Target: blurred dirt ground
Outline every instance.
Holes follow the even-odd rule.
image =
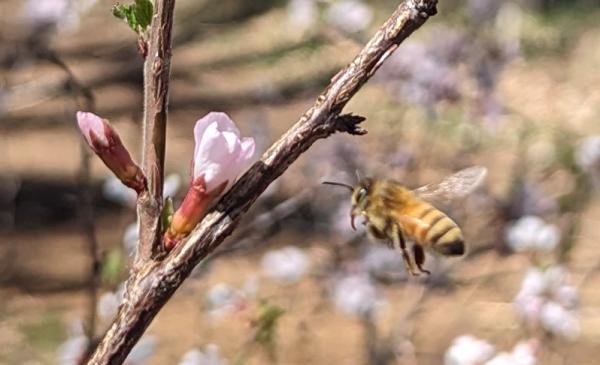
[[[55,187],[61,193],[45,199],[59,211],[24,211],[8,224],[0,240],[0,364],[54,364],[58,345],[66,338],[69,324],[88,315],[85,286],[88,258],[75,211],[80,138],[75,129],[73,101],[64,91],[64,74],[48,63],[27,61],[12,69],[3,68],[0,81],[11,89],[0,124],[0,174],[8,187],[11,181]],[[191,130],[196,119],[211,109],[225,110],[238,122],[244,135],[256,135],[261,152],[297,119],[331,76],[352,58],[357,48],[353,42],[299,34],[287,25],[285,9],[280,7],[239,19],[210,22],[210,16],[199,12],[208,1],[180,1],[172,69],[170,120],[168,128],[167,170],[186,176],[193,145]],[[388,303],[376,318],[382,338],[398,330],[411,335],[419,365],[441,364],[444,352],[454,337],[470,332],[508,351],[523,336],[511,304],[529,262],[521,255],[502,255],[489,250],[466,260],[452,262],[452,286],[431,289],[422,279],[383,287]],[[600,132],[600,72],[600,25],[587,20],[584,27],[569,32],[565,47],[512,61],[501,75],[497,91],[507,108],[519,112],[501,118],[507,126],[528,123],[545,130],[560,125],[580,135]],[[249,276],[260,276],[260,257],[268,247],[292,244],[307,250],[315,268],[331,256],[331,239],[285,231],[262,242],[254,252],[223,256],[214,261],[210,273],[187,282],[161,312],[147,332],[159,340],[150,364],[175,364],[189,348],[216,342],[225,358],[233,360],[249,334],[248,313],[237,313],[212,321],[202,309],[204,292],[219,281],[240,287]],[[79,29],[52,37],[52,45],[85,84],[94,89],[98,113],[112,120],[127,146],[140,146],[141,137],[138,131],[141,108],[141,59],[136,55],[134,34],[109,15],[110,1],[101,1],[85,16]],[[365,364],[364,329],[360,321],[336,312],[323,294],[323,279],[313,273],[295,285],[284,287],[261,279],[259,294],[286,309],[277,331],[276,357],[279,364]],[[415,147],[424,144],[424,111],[399,105],[379,84],[369,83],[352,101],[346,109],[367,117],[368,135],[359,139],[339,135],[320,142],[279,180],[281,194],[291,196],[305,188],[315,188],[322,177],[334,172],[316,168],[307,173],[305,167],[328,152],[327,145],[335,139],[361,144],[364,152],[388,138],[398,115],[407,127],[398,143]],[[596,197],[582,216],[582,228],[569,263],[573,282],[580,289],[581,336],[573,342],[551,341],[539,364],[595,364],[600,346],[600,295],[596,289],[600,281],[600,232],[594,226],[600,222],[600,206]],[[503,193],[508,183],[506,173],[519,156],[511,146],[510,138],[504,137],[470,160],[491,168],[487,185],[492,192]],[[104,250],[119,246],[124,228],[134,220],[133,212],[108,204],[97,209],[98,240]],[[431,164],[417,180],[423,183],[446,172],[444,155],[450,146],[431,146],[427,157]],[[28,30],[17,16],[1,16],[0,31],[9,46]],[[444,9],[415,36],[420,39],[441,24],[448,9]],[[93,161],[95,187],[109,174],[100,162]],[[0,2],[0,14],[14,14],[21,1]],[[541,39],[551,38],[556,30],[549,24],[534,29]],[[377,23],[392,6],[391,2],[379,1]],[[257,352],[248,364],[269,363],[266,353]],[[468,237],[476,236],[478,230],[465,224]],[[372,168],[385,171],[385,161],[379,161]],[[548,182],[560,190],[561,179]]]

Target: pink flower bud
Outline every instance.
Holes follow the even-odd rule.
[[[142,171],[139,167],[131,158],[130,154],[122,143],[117,133],[106,119],[103,119],[92,113],[77,111],[77,121],[80,129],[86,141],[91,148],[102,160],[109,169],[127,186],[135,190],[139,193],[146,188],[146,180]]]
[[[195,147],[192,165],[192,183],[181,205],[174,214],[170,226],[165,234],[164,243],[166,248],[170,249],[176,245],[179,240],[188,234],[200,222],[211,203],[230,185],[234,182],[239,173],[249,162],[254,152],[255,144],[253,137],[240,138],[240,133],[234,122],[223,112],[211,112],[196,122],[194,129]]]

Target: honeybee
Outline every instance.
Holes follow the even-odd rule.
[[[352,208],[350,213],[352,229],[356,229],[355,224],[356,216],[362,216],[368,233],[373,239],[386,240],[390,248],[400,250],[407,270],[413,276],[419,275],[413,266],[413,261],[420,273],[431,274],[423,268],[425,257],[425,249],[447,256],[462,256],[465,251],[464,237],[459,226],[443,212],[434,206],[431,202],[447,202],[465,196],[474,190],[483,180],[487,172],[487,168],[480,166],[473,166],[452,174],[436,184],[431,184],[412,190],[393,180],[361,179],[357,185],[353,186],[342,183],[325,181],[324,184],[346,187],[352,192],[351,198]],[[406,239],[412,240],[412,261],[406,244]]]

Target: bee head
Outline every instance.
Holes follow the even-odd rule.
[[[353,186],[343,183],[326,181],[322,183],[324,184],[344,187],[352,192],[351,198],[352,208],[350,213],[351,221],[351,225],[353,229],[356,229],[355,224],[355,216],[360,215],[360,212],[364,210],[368,204],[368,200],[369,190],[371,186],[372,180],[370,179],[361,179],[356,186]]]

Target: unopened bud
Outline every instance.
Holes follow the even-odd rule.
[[[79,111],[77,114],[77,121],[80,129],[87,143],[91,148],[102,160],[109,169],[127,186],[135,190],[139,193],[146,189],[146,179],[141,169],[132,159],[128,151],[122,143],[117,133],[106,119],[103,119],[92,113]]]

